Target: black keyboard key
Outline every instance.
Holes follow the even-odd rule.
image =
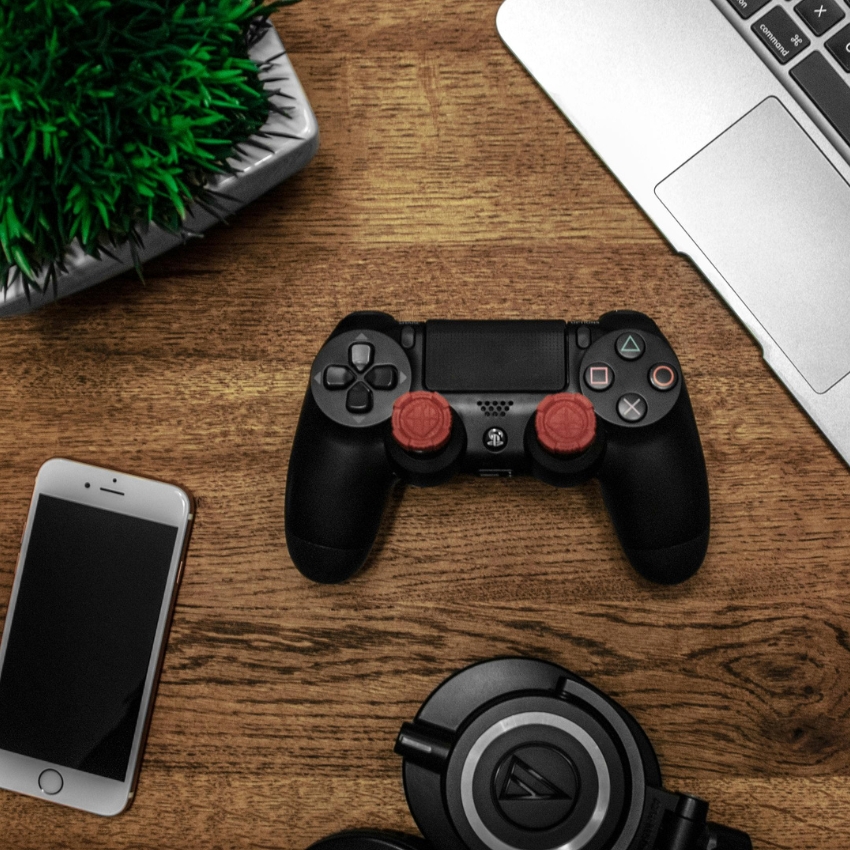
[[[816,36],[821,36],[845,17],[845,13],[835,0],[803,0],[793,8],[809,27]]]
[[[799,25],[780,7],[775,7],[752,26],[752,29],[781,64],[785,64],[795,57],[811,43],[805,35]]]
[[[850,145],[850,87],[822,54],[815,51],[800,62],[789,72],[845,141]]]
[[[747,19],[764,7],[771,0],[727,0],[739,14],[742,18]]]
[[[826,47],[844,69],[846,71],[850,72],[850,25],[847,25],[829,39],[826,43]]]

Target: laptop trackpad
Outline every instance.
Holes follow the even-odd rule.
[[[850,371],[850,187],[778,100],[770,97],[656,186],[656,194],[815,391],[822,394]]]

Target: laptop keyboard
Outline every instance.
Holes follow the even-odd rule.
[[[800,91],[817,109],[848,146],[850,146],[850,0],[725,0],[748,25],[749,31],[745,36],[762,58],[792,91]]]

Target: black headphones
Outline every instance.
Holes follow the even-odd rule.
[[[394,750],[403,757],[404,788],[413,817],[427,842],[413,837],[367,831],[340,833],[317,842],[310,850],[508,850],[753,850],[748,834],[707,821],[708,804],[699,798],[663,790],[657,756],[638,722],[617,703],[568,670],[552,663],[522,658],[507,658],[482,662],[462,670],[444,682],[426,700],[413,722],[402,725]]]

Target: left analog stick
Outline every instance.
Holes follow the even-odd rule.
[[[438,451],[448,444],[452,431],[452,411],[446,399],[438,393],[425,391],[408,392],[397,398],[393,406],[392,421],[392,437],[405,451],[425,453]]]

